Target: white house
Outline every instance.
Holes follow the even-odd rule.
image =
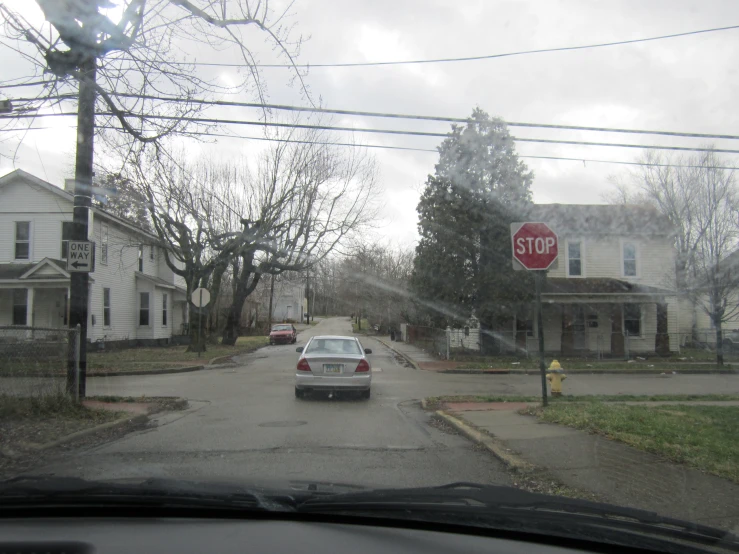
[[[675,256],[673,230],[669,221],[651,208],[639,206],[541,204],[532,206],[525,220],[547,223],[558,235],[559,257],[548,273],[542,296],[545,345],[546,351],[563,355],[594,353],[617,357],[637,353],[666,353],[679,349],[679,309],[675,286]],[[498,330],[515,335],[515,347],[533,352],[537,349],[537,328],[533,315],[533,306],[526,306],[512,324]]]
[[[70,275],[66,270],[66,260],[73,216],[73,194],[21,170],[16,170],[0,178],[0,325],[22,325],[41,327],[62,327],[68,324]],[[152,344],[169,342],[174,335],[180,335],[187,319],[186,298],[183,279],[173,273],[167,265],[157,237],[101,209],[92,208],[89,217],[89,239],[95,243],[96,268],[90,275],[88,337],[89,341],[124,342],[131,344]]]

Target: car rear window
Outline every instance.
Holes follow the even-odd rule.
[[[334,354],[350,354],[354,355],[362,353],[357,342],[351,339],[314,339],[309,344],[305,352],[315,354],[315,353]]]
[[[278,326],[273,326],[272,330],[275,331],[291,331],[292,329],[293,328],[289,325],[276,325]]]

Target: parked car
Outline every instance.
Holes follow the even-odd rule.
[[[298,347],[297,351],[301,353],[296,367],[295,398],[302,398],[306,391],[316,390],[335,391],[357,391],[366,399],[370,399],[372,371],[371,365],[366,355],[372,353],[371,349],[365,349],[357,338],[345,336],[317,336],[310,339],[305,347]]]
[[[739,330],[731,330],[725,334],[722,342],[724,354],[734,354],[739,353]]]
[[[272,326],[269,336],[270,345],[279,344],[293,344],[297,342],[297,331],[293,324],[277,324]]]

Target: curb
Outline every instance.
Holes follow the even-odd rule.
[[[100,377],[123,376],[131,376],[152,375],[169,374],[191,372],[205,369],[205,365],[199,365],[195,366],[188,366],[180,368],[174,368],[154,370],[147,371],[143,370],[106,372],[88,372],[86,377]]]
[[[375,335],[373,338],[401,357],[413,366],[414,369],[419,370],[421,369],[417,363],[411,358],[404,353],[394,348],[386,342]]]
[[[80,438],[105,430],[114,428],[128,424],[140,424],[149,421],[149,414],[141,414],[133,417],[126,417],[75,432],[55,440],[39,445],[32,446],[31,449],[35,451],[41,451],[49,449],[71,441]]]
[[[516,455],[509,452],[502,442],[473,428],[465,422],[441,410],[438,410],[434,413],[443,419],[454,427],[469,439],[483,446],[504,464],[508,469],[518,472],[530,472],[534,470],[534,466]],[[422,401],[422,405],[426,402]]]

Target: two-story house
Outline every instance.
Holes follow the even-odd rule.
[[[548,272],[542,295],[545,351],[567,355],[590,353],[616,357],[639,353],[665,353],[678,350],[678,301],[675,289],[675,256],[673,230],[669,221],[651,208],[639,206],[541,204],[532,206],[526,220],[546,222],[558,235],[559,258]],[[516,346],[536,352],[536,325],[532,307],[527,307],[514,323]]]
[[[66,261],[73,220],[73,194],[21,170],[16,170],[0,178],[0,325],[12,325],[59,328],[68,325],[70,276],[66,269]],[[98,208],[91,208],[89,216],[89,239],[95,243],[96,268],[90,275],[88,337],[89,341],[124,342],[132,345],[167,343],[173,335],[181,334],[187,315],[184,281],[168,267],[157,237],[118,217]]]

